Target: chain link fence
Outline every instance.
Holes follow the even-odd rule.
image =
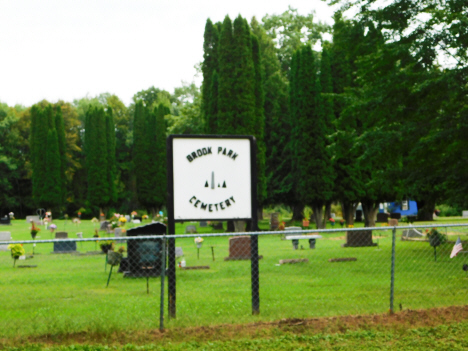
[[[92,332],[110,333],[114,331],[196,326],[231,323],[235,324],[282,319],[380,313],[411,309],[418,309],[466,304],[468,293],[468,267],[464,250],[452,259],[450,255],[458,237],[468,247],[468,228],[466,224],[412,226],[315,230],[302,230],[298,228],[272,232],[167,235],[149,235],[143,230],[128,230],[126,237],[55,239],[0,242],[0,336]],[[258,241],[258,268],[250,257]],[[176,247],[172,255],[170,247]]]

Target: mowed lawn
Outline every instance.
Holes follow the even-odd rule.
[[[229,254],[229,237],[206,237],[197,259],[197,249],[192,238],[176,239],[176,246],[182,247],[187,266],[211,266],[208,270],[177,270],[177,318],[170,320],[165,314],[165,328],[246,323],[281,319],[383,313],[390,309],[390,283],[392,231],[388,229],[374,232],[374,241],[379,246],[359,248],[343,248],[345,233],[331,233],[318,240],[315,250],[309,250],[307,240],[300,240],[300,250],[293,250],[291,241],[283,240],[280,235],[264,235],[259,238],[260,270],[260,297],[260,316],[251,316],[251,292],[250,261],[223,261]],[[37,268],[14,268],[9,252],[0,252],[0,336],[65,334],[85,331],[103,333],[159,328],[160,292],[160,278],[149,278],[149,295],[145,279],[125,279],[115,271],[107,289],[106,284],[109,271],[105,266],[105,255],[88,255],[52,254],[53,244],[36,244],[34,258],[17,262],[17,265],[37,265]],[[394,310],[416,309],[467,304],[468,276],[462,268],[467,259],[463,253],[453,259],[449,258],[453,241],[438,248],[436,262],[429,242],[409,242],[399,240],[401,234],[399,230],[396,245]],[[94,235],[94,224],[84,220],[79,227],[64,221],[55,221],[59,230],[67,231],[70,237],[76,237],[76,232],[82,232],[85,239]],[[23,220],[19,220],[1,230],[10,230],[14,240],[30,240],[29,225]],[[76,243],[80,253],[100,250],[96,242]],[[463,240],[468,238],[468,227],[448,229],[452,241],[458,233]],[[307,258],[309,262],[291,265],[279,265],[279,259]],[[53,235],[42,227],[38,239],[49,239]],[[329,258],[357,258],[351,262],[329,262]],[[194,222],[177,225],[177,233],[183,233],[185,226]],[[32,244],[24,244],[27,254],[32,255]],[[213,232],[211,228],[198,228],[199,232]],[[167,295],[165,301],[167,312]]]

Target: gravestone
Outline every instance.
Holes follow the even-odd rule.
[[[110,223],[107,221],[103,221],[100,223],[100,227],[99,231],[105,231],[107,232],[109,228]]]
[[[393,218],[389,219],[389,223],[388,221],[389,226],[394,227],[394,226],[398,226],[398,219],[394,219]]]
[[[175,256],[178,257],[182,257],[184,256],[183,252],[182,247],[175,247]]]
[[[409,229],[407,230],[403,230],[402,236],[402,240],[408,238],[421,238],[425,236],[422,233],[415,229]]]
[[[124,264],[125,266],[124,277],[139,277],[158,276],[161,274],[162,264],[162,238],[150,238],[152,239],[128,240],[127,243],[127,252],[128,254]],[[133,228],[127,230],[127,237],[133,237],[154,235],[161,236],[167,233],[166,225],[160,222],[157,222]]]
[[[468,211],[462,211],[462,214],[463,218],[468,218]]]
[[[114,235],[116,238],[119,237],[123,237],[125,236],[123,232],[122,233],[122,228],[115,228],[114,231]],[[126,241],[122,240],[116,240],[116,243],[123,243]]]
[[[379,223],[386,223],[388,222],[389,214],[385,213],[377,213],[377,218],[376,222]]]
[[[140,216],[134,216],[133,220],[134,219],[135,220],[139,220],[141,222],[142,221],[142,217]]]
[[[11,239],[11,233],[9,232],[0,232],[0,241],[10,241]],[[8,249],[8,244],[4,244],[6,245],[0,245],[0,251],[7,251]]]
[[[138,219],[134,219],[133,218],[132,223],[136,224],[140,224],[141,222],[142,221]]]
[[[224,259],[225,261],[234,260],[250,260],[251,254],[250,236],[238,236],[229,238],[229,256]],[[259,260],[261,257],[259,255]]]
[[[78,232],[77,234],[76,232],[77,238],[82,239],[83,237],[83,233],[82,232]]]
[[[56,232],[55,237],[55,239],[67,239],[68,237],[68,233],[66,232]]]
[[[125,218],[127,222],[130,222],[131,221],[131,217],[129,215],[125,215]]]
[[[36,223],[40,223],[40,219],[39,216],[35,215],[30,215],[32,216],[27,216],[26,218],[26,222],[29,223],[33,222]]]
[[[336,214],[335,213],[331,213],[331,218],[335,219],[336,218]]]
[[[362,217],[363,213],[362,210],[356,210],[355,217],[356,218],[355,221],[357,222],[361,222],[363,221]]]
[[[298,230],[302,230],[302,227],[290,226],[292,227],[285,227],[285,231]]]
[[[199,226],[202,227],[207,227],[208,225],[207,221],[201,221],[200,223],[199,221]]]
[[[190,226],[186,226],[185,231],[186,234],[193,234],[197,233],[197,229],[196,226],[192,225],[188,225]]]
[[[390,213],[390,218],[393,219],[397,219],[397,220],[401,219],[401,213],[392,212],[394,213]]]
[[[53,253],[65,253],[76,252],[76,242],[75,242],[69,241],[71,242],[54,242],[54,249]],[[55,237],[55,239],[68,239],[68,233],[66,232],[56,232]]]
[[[223,222],[215,222],[213,225],[213,229],[219,230],[223,230],[224,229],[223,226]]]
[[[271,213],[270,218],[270,230],[274,230],[278,229],[279,223],[279,213],[277,212],[273,212],[275,213]]]
[[[355,231],[348,231],[347,234],[346,239],[346,243],[342,246],[347,247],[362,247],[375,246],[378,244],[374,244],[372,240],[372,231],[368,230],[359,230]]]
[[[5,217],[0,218],[0,225],[11,225],[11,220],[9,216],[7,215],[3,216]]]

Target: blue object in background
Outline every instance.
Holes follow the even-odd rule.
[[[404,201],[387,203],[387,209],[389,213],[399,213],[403,216],[416,216],[418,213],[418,209],[416,201],[410,200],[406,200]],[[384,212],[383,205],[379,210],[380,214]]]

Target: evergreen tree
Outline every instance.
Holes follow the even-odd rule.
[[[267,196],[267,185],[265,173],[266,153],[266,148],[264,140],[265,119],[264,112],[263,74],[261,64],[261,58],[258,38],[254,35],[251,36],[252,44],[252,55],[254,66],[254,74],[255,112],[255,126],[254,128],[257,145],[257,184],[258,204],[262,215],[263,211],[262,208]]]
[[[108,155],[107,160],[107,167],[109,190],[109,205],[116,203],[117,199],[116,180],[117,176],[116,165],[116,148],[115,127],[112,107],[108,107],[106,114],[106,129],[107,151]]]
[[[296,178],[296,196],[302,203],[312,206],[316,223],[318,228],[324,227],[322,222],[323,206],[331,199],[333,187],[333,170],[330,156],[327,150],[327,129],[324,117],[320,83],[317,75],[313,52],[310,46],[303,46],[293,57],[293,69],[291,79],[291,107],[295,124],[294,135],[295,142],[293,164],[294,174]]]
[[[218,44],[219,40],[218,27],[212,23],[209,18],[206,23],[204,37],[204,60],[202,66],[203,77],[202,94],[202,108],[204,119],[205,119],[206,133],[211,134],[216,133],[217,112],[212,103],[213,99],[217,97],[217,92],[214,98],[213,89],[217,89],[217,83],[214,83],[215,79],[215,75],[218,68]]]
[[[106,115],[103,107],[91,107],[87,111],[86,121],[88,122],[86,134],[86,159],[88,186],[88,199],[89,205],[99,207],[101,214],[109,203],[110,198],[109,193],[108,166],[107,134],[106,121]]]
[[[233,43],[232,23],[228,15],[226,16],[221,26],[218,51],[218,65],[219,69],[218,74],[218,82],[219,86],[218,93],[218,115],[217,132],[220,134],[227,134],[232,133],[231,126],[234,119],[234,114],[235,108],[233,82],[232,76],[234,71]]]
[[[333,43],[331,47],[331,60],[333,91],[336,98],[334,102],[335,114],[338,120],[338,128],[333,145],[333,149],[336,179],[335,186],[335,196],[341,203],[344,218],[349,226],[354,223],[354,214],[357,205],[364,194],[361,178],[361,171],[358,162],[359,152],[355,146],[358,135],[357,129],[359,122],[354,113],[343,113],[346,105],[345,89],[354,87],[356,83],[356,63],[362,41],[363,32],[361,28],[350,21],[344,20],[341,13],[337,12],[334,17],[335,21],[333,28]]]
[[[61,107],[57,105],[55,116],[55,128],[57,133],[59,153],[60,157],[60,192],[61,198],[60,205],[64,205],[67,192],[67,180],[66,176],[67,162],[67,157],[66,142],[64,122]]]
[[[61,163],[59,151],[59,142],[56,129],[52,128],[48,130],[47,140],[46,159],[47,180],[41,198],[42,204],[48,209],[52,209],[58,207],[62,202],[62,190]]]
[[[262,79],[264,95],[264,107],[265,125],[264,129],[265,157],[265,161],[266,195],[265,204],[277,204],[281,203],[293,206],[294,203],[292,189],[293,180],[291,174],[291,163],[290,150],[287,146],[291,136],[291,128],[289,116],[288,83],[282,72],[275,45],[273,41],[267,34],[265,30],[254,17],[251,23],[252,30],[259,40],[259,45],[261,56]]]
[[[134,167],[136,178],[136,185],[138,200],[145,207],[149,199],[152,185],[152,181],[149,174],[149,166],[152,161],[148,153],[150,140],[148,128],[148,120],[151,120],[147,109],[141,100],[135,104],[134,123],[134,146],[133,155]]]
[[[170,113],[170,111],[168,107],[161,103],[160,103],[157,109],[155,107],[155,138],[152,146],[155,151],[155,155],[154,162],[157,167],[153,185],[155,189],[154,206],[159,209],[166,204],[167,187],[166,146],[166,126],[164,117]]]

